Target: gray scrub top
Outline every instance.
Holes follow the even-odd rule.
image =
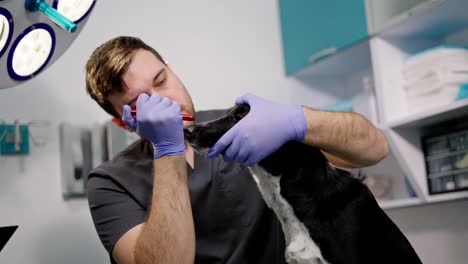
[[[284,258],[285,244],[281,226],[273,212],[266,206],[248,169],[237,163],[227,163],[220,157],[210,159],[203,155],[195,153],[194,170],[187,164],[189,179],[189,190],[196,234],[196,250],[195,263],[263,263],[267,264],[286,263]],[[111,262],[115,263],[112,254],[113,247],[120,237],[133,227],[144,222],[152,195],[153,174],[152,176],[153,156],[152,146],[143,140],[139,140],[120,153],[113,159],[98,167],[90,173],[87,184],[88,200],[94,224],[100,239],[110,256]],[[222,115],[224,110],[197,112],[197,121],[201,122],[214,119]]]

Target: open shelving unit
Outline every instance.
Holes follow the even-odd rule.
[[[468,7],[468,1],[462,0],[429,0],[423,2],[391,20],[388,25],[380,32],[375,34],[370,41],[373,68],[375,75],[375,84],[380,116],[383,124],[387,127],[386,135],[392,149],[396,154],[398,162],[410,181],[422,204],[468,198],[468,191],[459,191],[451,193],[435,194],[430,194],[428,188],[426,167],[422,144],[422,138],[428,131],[428,127],[445,121],[468,115],[468,100],[464,99],[444,105],[429,107],[419,111],[410,108],[409,103],[405,99],[403,84],[402,67],[406,59],[413,54],[443,44],[464,46],[468,45],[468,17],[465,11]],[[400,204],[405,204],[406,200],[401,200]]]
[[[452,103],[453,104],[433,108],[429,111],[413,114],[406,116],[388,123],[388,127],[396,129],[402,127],[420,127],[426,125],[432,124],[439,123],[443,121],[458,118],[463,116],[468,113],[468,100],[460,100]]]
[[[317,79],[327,79],[343,89],[343,97],[351,97],[362,90],[362,77],[367,76],[373,77],[377,108],[378,119],[374,124],[385,132],[390,148],[390,156],[373,168],[363,168],[370,174],[377,172],[390,174],[394,178],[393,187],[393,199],[378,202],[385,209],[414,206],[432,203],[468,198],[468,191],[462,191],[439,194],[429,194],[426,167],[421,138],[426,134],[428,127],[459,117],[468,116],[468,99],[456,101],[446,105],[425,108],[424,111],[418,111],[410,108],[404,94],[402,68],[405,60],[411,55],[442,44],[468,46],[468,0],[411,0],[415,3],[407,9],[389,18],[379,26],[369,25],[370,35],[368,39],[306,68],[293,76],[304,81],[312,82]],[[375,11],[377,0],[367,0],[368,22],[373,23],[372,12]],[[412,198],[407,191],[408,181],[417,196]]]

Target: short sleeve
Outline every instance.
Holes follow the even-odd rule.
[[[88,201],[93,221],[100,240],[112,259],[112,250],[118,240],[130,229],[144,222],[146,210],[139,204],[121,187],[114,181],[109,178],[102,177],[92,177],[91,174],[87,184]]]

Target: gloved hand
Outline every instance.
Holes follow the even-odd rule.
[[[150,95],[144,94],[140,94],[137,100],[136,105],[137,113],[136,118],[131,115],[131,109],[129,105],[125,105],[123,111],[122,119],[127,125],[142,137],[151,142],[154,148],[154,158],[158,158],[167,155],[179,155],[185,153],[185,148],[183,130],[183,123],[180,106],[166,98],[164,98],[157,94]]]
[[[224,135],[218,141],[212,148],[208,154],[211,159],[224,151],[224,159],[227,161],[235,161],[250,166],[257,163],[279,148],[285,143],[292,140],[304,141],[307,127],[303,107],[298,105],[283,105],[272,102],[250,94],[247,94],[240,97],[235,101],[237,105],[245,103],[250,105],[250,112]]]

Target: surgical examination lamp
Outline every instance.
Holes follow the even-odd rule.
[[[0,89],[13,87],[21,84],[33,78],[56,61],[67,49],[80,33],[88,18],[97,0],[50,0],[50,5],[44,0],[0,0]]]

